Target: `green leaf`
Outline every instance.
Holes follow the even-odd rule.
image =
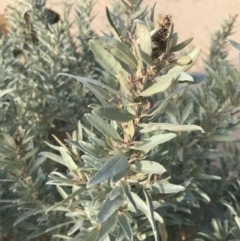
[[[96,58],[96,59],[102,66],[104,68],[110,73],[114,76],[117,76],[119,72],[125,72],[120,63],[116,60],[112,54],[111,54],[100,45],[98,44],[96,40],[90,40],[89,43],[90,47],[94,54]]]
[[[137,11],[132,14],[131,13],[130,20],[133,21],[138,18],[140,18],[147,12],[148,6],[146,6],[146,7],[141,9],[141,8]]]
[[[110,193],[107,198],[104,202],[103,206],[98,214],[96,218],[96,220],[98,223],[102,223],[106,221],[122,204],[124,200],[124,199],[123,195],[118,195],[115,199],[111,200],[110,195]]]
[[[121,184],[123,191],[130,204],[132,204],[133,207],[135,211],[135,213],[137,212],[137,208],[135,203],[131,195],[130,187],[128,183],[126,181],[122,181]]]
[[[139,46],[135,44],[137,52],[140,56],[142,61],[149,66],[152,67],[154,66],[154,63],[150,55],[146,54]]]
[[[115,39],[108,37],[102,37],[98,38],[93,39],[96,41],[103,47],[113,55],[119,59],[123,62],[135,68],[137,68],[138,64],[137,60],[129,48],[124,44]]]
[[[15,89],[11,88],[13,89],[0,90],[0,98],[1,98],[5,95],[10,93]]]
[[[113,126],[111,126],[108,122],[97,116],[92,114],[85,114],[85,116],[94,127],[103,134],[103,135],[116,140],[122,140],[120,136],[116,130],[115,130]]]
[[[114,36],[117,40],[121,41],[120,34],[119,34],[117,29],[114,24],[112,20],[110,12],[106,6],[106,14],[108,21],[108,23],[112,32]]]
[[[131,241],[133,241],[133,235],[131,227],[129,221],[126,217],[126,216],[122,214],[118,214],[118,220],[120,225],[124,231],[128,240]]]
[[[62,206],[66,203],[67,203],[83,192],[86,191],[85,187],[82,187],[76,190],[70,194],[66,194],[64,190],[59,186],[57,186],[58,190],[60,191],[62,196],[65,196],[65,198],[60,202],[49,208],[46,212],[47,213],[51,211],[57,209],[55,208],[60,207]]]
[[[183,66],[177,65],[176,65],[172,68],[170,69],[168,73],[177,72],[182,72],[182,71],[184,72],[189,70],[194,64],[200,55],[201,51],[200,48],[196,48],[189,54],[187,55],[191,58],[192,62],[189,64]]]
[[[113,241],[124,241],[126,237],[126,236],[125,232],[121,226],[118,228],[118,232],[115,240]]]
[[[198,195],[204,199],[204,201],[208,202],[208,204],[211,200],[209,196],[206,194],[208,193],[206,193],[200,189],[195,187],[195,189],[193,191],[198,194]]]
[[[61,73],[57,76],[61,75],[76,79],[82,83],[90,90],[91,90],[104,106],[109,106],[111,105],[107,102],[106,102],[104,98],[108,98],[107,92],[103,90],[104,89],[108,90],[111,94],[112,93],[116,95],[119,95],[119,91],[117,91],[106,85],[97,80],[81,77],[65,73]],[[99,89],[99,86],[103,88],[101,89],[100,87]]]
[[[30,173],[33,173],[37,168],[38,167],[44,162],[45,162],[46,158],[47,157],[38,157],[40,158],[36,158],[38,159],[33,161],[35,162],[31,162]]]
[[[137,208],[143,212],[146,216],[151,224],[151,226],[153,226],[152,221],[153,221],[157,220],[158,222],[163,223],[163,219],[161,217],[158,213],[154,212],[153,213],[154,220],[152,220],[151,215],[149,208],[143,200],[136,194],[132,192],[131,193],[133,198],[136,204]]]
[[[34,156],[34,154],[36,154],[39,148],[40,147],[37,147],[27,152],[23,158],[23,160],[26,160]]]
[[[71,179],[66,178],[65,176],[58,172],[57,172],[54,171],[49,174],[50,179],[51,178],[55,180],[48,181],[47,184],[54,185],[52,184],[57,185],[55,184],[59,185],[64,184],[64,186],[73,186],[77,185],[77,180]],[[57,182],[53,181],[56,180]]]
[[[145,189],[144,188],[144,192],[146,200],[146,201],[149,211],[149,216],[148,218],[152,227],[153,232],[155,240],[156,241],[160,240],[159,239],[157,231],[156,224],[154,216],[154,211],[153,207],[152,200],[147,190]]]
[[[61,186],[57,185],[56,187],[59,193],[62,197],[64,199],[66,199],[68,196],[66,192],[65,192]]]
[[[171,62],[172,64],[176,64],[182,66],[186,65],[191,63],[192,61],[190,57],[191,56],[183,56],[179,58],[172,61]]]
[[[113,176],[112,181],[112,182],[116,183],[117,182],[122,178],[126,176],[130,170],[130,168],[128,168],[120,172]]]
[[[111,107],[109,108],[97,108],[92,111],[92,113],[101,117],[105,118],[109,120],[114,120],[118,122],[127,122],[134,119],[136,117],[127,111],[128,110],[117,108]]]
[[[240,51],[240,43],[236,42],[237,41],[231,40],[229,38],[228,42],[229,40],[230,44],[238,50]]]
[[[131,96],[132,95],[130,91],[132,90],[130,89],[132,89],[127,77],[126,73],[120,71],[116,77],[120,85],[126,94],[127,95]],[[120,95],[120,92],[119,93]]]
[[[148,153],[151,149],[157,145],[164,143],[176,137],[176,134],[172,133],[167,133],[169,134],[161,134],[155,135],[149,138],[144,139],[142,144],[135,145],[130,147],[132,149],[144,151],[146,153]]]
[[[148,111],[149,114],[145,115],[148,116],[154,116],[160,113],[167,105],[170,101],[172,99],[176,97],[177,96],[173,94],[171,95],[170,95],[164,100],[160,102],[155,106]]]
[[[154,17],[155,9],[157,3],[156,1],[151,9],[150,15],[150,19],[153,23],[155,21]]]
[[[82,155],[81,158],[91,166],[98,170],[102,167],[101,163],[98,162],[97,159],[91,156],[86,155]]]
[[[110,200],[114,200],[115,198],[121,194],[123,194],[122,188],[118,186],[115,186],[115,189],[114,187],[110,193],[110,197],[109,195],[110,199]]]
[[[65,165],[66,167],[67,165],[68,169],[74,173],[76,172],[77,169],[78,171],[78,167],[73,160],[70,155],[66,152],[64,148],[60,147],[60,152],[63,158]]]
[[[89,234],[84,237],[83,241],[95,241],[98,235],[98,229],[97,228],[93,230],[89,233]]]
[[[174,46],[170,49],[170,52],[176,52],[181,50],[187,46],[193,39],[194,38],[190,38],[181,43]]]
[[[129,168],[128,158],[122,155],[116,155],[107,160],[106,162],[101,168],[88,182],[87,186],[88,188],[94,185],[96,185],[108,179],[109,179],[118,173],[128,168]]]
[[[164,52],[168,54],[172,46],[173,42],[174,26],[173,21],[170,25],[170,27],[168,29],[168,34],[166,38],[167,42],[166,40],[166,51]]]
[[[228,135],[220,135],[214,134],[216,135],[213,135],[209,137],[204,141],[209,142],[233,142],[237,140],[233,137]]]
[[[33,140],[34,136],[31,136],[27,137],[27,138],[23,140],[22,144],[24,145],[28,143]]]
[[[177,78],[179,74],[179,72],[175,72],[177,73],[172,73],[160,76],[155,78],[155,79],[157,82],[152,85],[148,88],[142,92],[141,91],[140,96],[145,96],[143,97],[150,96],[151,96],[157,93],[163,92],[164,91],[168,89],[172,84],[175,78]]]
[[[76,231],[80,231],[80,228],[85,226],[86,224],[86,226],[90,224],[91,223],[84,221],[86,220],[78,220],[69,230],[67,234],[69,236],[70,236],[76,232]]]
[[[42,152],[38,155],[44,156],[56,162],[58,162],[58,163],[63,165],[66,166],[66,164],[62,156],[57,155],[53,153],[47,152]]]
[[[108,152],[106,151],[100,146],[93,145],[93,144],[82,141],[78,141],[66,140],[64,140],[68,143],[74,146],[85,153],[86,154],[88,154],[96,158],[102,157],[106,156]]]
[[[183,109],[181,122],[183,123],[187,120],[189,116],[193,111],[193,103],[192,101],[188,101],[188,102],[184,109]]]
[[[201,174],[199,174],[193,177],[196,179],[205,180],[221,180],[223,179],[219,176],[213,175]]]
[[[155,183],[150,185],[149,189],[156,193],[166,194],[175,193],[182,191],[186,190],[185,189],[183,186],[177,185],[170,183],[166,182],[161,184]]]
[[[165,172],[166,170],[162,165],[156,162],[145,160],[137,162],[133,163],[135,164],[130,165],[131,170],[138,173],[146,173],[150,174],[152,173],[157,174],[161,174]]]
[[[16,149],[16,144],[14,140],[10,135],[3,133],[2,134],[3,136],[5,141],[8,146],[14,149]]]
[[[144,128],[140,130],[140,133],[147,133],[153,131],[162,129],[163,130],[175,131],[179,132],[184,131],[188,131],[199,130],[203,133],[205,133],[203,129],[199,126],[195,125],[179,125],[167,123],[149,123],[147,124],[139,124],[140,127],[142,127]]]
[[[116,226],[117,222],[118,222],[117,213],[115,213],[110,217],[102,224],[97,237],[96,241],[104,241],[104,240],[115,226]]]
[[[152,42],[150,33],[146,25],[140,20],[135,20],[137,27],[137,33],[139,38],[139,42],[141,50],[148,55],[151,56],[152,52]]]
[[[147,15],[144,20],[145,20],[146,25],[149,31],[155,30],[154,29],[154,25],[149,16]],[[150,33],[151,35],[151,32]]]
[[[25,213],[24,214],[19,216],[14,222],[13,225],[14,227],[21,222],[29,217],[33,216],[37,213],[39,213],[39,211],[42,212],[44,212],[44,209],[38,208],[33,208],[35,209],[30,209]]]

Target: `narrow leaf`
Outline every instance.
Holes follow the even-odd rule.
[[[193,39],[194,38],[190,38],[181,43],[174,46],[170,49],[170,52],[176,52],[181,50],[187,46]]]
[[[103,205],[103,206],[98,214],[96,218],[96,220],[98,223],[102,223],[106,221],[122,204],[124,200],[124,199],[123,195],[118,195],[115,199],[111,200],[110,195],[111,194],[109,194]]]
[[[186,65],[191,63],[192,61],[190,57],[191,56],[183,56],[179,58],[172,61],[171,62],[171,63],[176,64],[182,66]]]
[[[89,234],[84,237],[83,241],[95,241],[98,235],[98,229],[97,228],[93,230],[89,233]]]
[[[118,220],[120,224],[120,225],[124,231],[129,241],[133,241],[133,235],[131,227],[129,221],[126,217],[125,215],[121,214],[118,215]]]
[[[172,68],[170,69],[168,73],[174,72],[178,72],[179,70],[179,72],[183,71],[184,72],[189,70],[194,64],[200,55],[201,52],[200,48],[196,48],[189,54],[187,55],[191,58],[192,62],[189,64],[183,66],[177,65],[176,65]]]
[[[110,200],[114,200],[115,198],[121,194],[123,194],[122,188],[118,186],[116,186],[113,190],[112,188],[112,192],[111,190],[109,197],[110,197]]]
[[[118,221],[117,214],[115,213],[103,223],[99,231],[98,237],[97,237],[96,241],[104,241],[104,240],[108,235],[111,231],[116,225]]]
[[[131,203],[135,210],[135,212],[137,212],[137,208],[135,203],[131,195],[130,187],[128,183],[126,181],[122,181],[124,182],[121,182],[121,185],[124,193],[129,202]]]
[[[145,116],[154,116],[160,113],[162,112],[160,111],[164,111],[163,110],[171,100],[171,99],[175,98],[175,95],[173,94],[171,95],[170,95],[164,100],[160,102],[155,106],[149,110],[147,115]]]
[[[128,110],[117,108],[111,107],[109,108],[97,108],[92,111],[92,113],[101,117],[105,118],[109,120],[114,120],[118,122],[127,122],[134,119],[136,117],[127,111]]]
[[[179,125],[167,123],[149,123],[147,124],[139,124],[140,127],[142,127],[144,128],[139,131],[142,133],[146,133],[157,130],[162,129],[162,130],[177,131],[188,131],[199,130],[203,133],[205,133],[203,129],[199,126],[195,125]]]
[[[193,103],[192,101],[188,101],[188,102],[184,109],[183,109],[181,122],[184,123],[188,118],[193,111]]]
[[[63,157],[53,153],[47,152],[42,152],[38,155],[44,156],[50,159],[63,165],[66,166],[66,164],[63,158]]]
[[[233,137],[228,135],[220,135],[214,134],[216,135],[213,135],[207,138],[206,141],[207,142],[232,142],[237,140]]]
[[[240,43],[236,42],[237,41],[231,40],[229,38],[228,42],[229,40],[230,44],[238,50],[240,51]]]
[[[144,193],[145,195],[146,201],[149,211],[149,216],[148,218],[152,227],[153,232],[155,240],[156,241],[158,241],[159,240],[157,231],[156,224],[154,216],[154,212],[152,200],[149,194],[146,189],[144,189]]]
[[[112,32],[114,36],[117,40],[121,41],[120,34],[119,34],[117,29],[114,24],[112,20],[110,12],[106,6],[106,14],[108,21],[108,23]]]
[[[148,153],[151,149],[157,145],[164,143],[176,137],[176,134],[172,133],[167,133],[169,134],[161,134],[155,135],[149,138],[147,138],[143,140],[143,144],[139,144],[131,147],[131,149],[140,150],[146,152],[144,153]]]
[[[85,114],[85,116],[93,126],[105,136],[109,137],[110,138],[118,140],[122,140],[119,134],[118,133],[108,122],[97,116],[92,114]]]
[[[90,47],[94,54],[97,60],[102,66],[104,68],[114,76],[117,76],[118,72],[124,72],[124,70],[119,62],[115,59],[113,55],[106,50],[100,45],[98,44],[96,40],[90,40],[89,43]]]
[[[150,173],[160,174],[164,173],[166,170],[162,165],[156,162],[144,160],[143,161],[137,162],[131,165],[130,166],[131,170],[138,173],[145,173],[152,174]]]
[[[65,163],[66,164],[64,165],[68,167],[70,171],[75,172],[78,168],[78,167],[73,160],[69,154],[61,147],[60,148],[60,152],[62,156]]]
[[[152,52],[152,42],[150,33],[147,27],[143,22],[139,20],[135,20],[134,22],[136,22],[139,39],[139,42],[141,50],[147,54],[147,55],[151,56]]]
[[[158,93],[162,92],[166,90],[170,87],[174,80],[180,74],[178,73],[171,73],[169,74],[163,75],[155,78],[155,79],[157,82],[152,85],[148,88],[142,92],[141,91],[140,95],[145,97],[146,96],[151,96],[157,93]]]
[[[152,191],[156,193],[168,194],[172,193],[176,193],[182,191],[186,190],[185,189],[183,186],[177,185],[170,183],[167,182],[165,183],[160,184],[156,183],[152,184],[151,187]]]
[[[105,162],[105,163],[101,168],[88,182],[87,186],[88,188],[92,186],[102,182],[108,179],[109,179],[118,173],[121,172],[126,169],[129,168],[128,158],[122,155],[115,155]]]
[[[131,193],[136,204],[138,209],[142,211],[146,216],[150,222],[151,224],[152,220],[149,208],[143,200],[136,194],[132,192],[133,193]],[[155,212],[153,212],[154,220],[156,220],[161,223],[163,223],[163,220],[159,214]]]
[[[205,180],[221,180],[223,179],[219,176],[213,175],[203,174],[199,174],[193,177],[196,179]]]
[[[124,44],[115,39],[108,37],[102,37],[98,38],[95,38],[95,42],[96,41],[103,47],[113,55],[128,65],[130,65],[135,68],[137,68],[138,63],[135,57],[129,48]]]

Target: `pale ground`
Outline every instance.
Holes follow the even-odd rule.
[[[179,41],[194,37],[192,44],[192,46],[199,46],[202,50],[202,58],[208,51],[209,47],[210,33],[212,33],[218,29],[222,21],[231,15],[240,14],[240,0],[158,0],[145,0],[144,3],[152,7],[155,2],[157,2],[156,9],[156,14],[160,13],[171,14],[175,25],[175,29],[179,34]],[[108,29],[107,22],[105,16],[105,7],[107,6],[111,8],[111,5],[118,0],[98,0],[94,12],[98,14],[93,23],[93,27],[100,33],[103,28],[106,32]],[[61,0],[48,0],[47,5],[56,11],[61,14],[63,5]],[[240,64],[237,51],[230,47],[230,59],[240,71]],[[240,15],[237,20],[236,33],[230,38],[236,41],[240,42]],[[3,13],[8,4],[15,1],[13,0],[0,0],[0,14]],[[202,72],[204,68],[203,60],[199,59],[197,65],[190,71],[197,72]],[[68,0],[66,2],[82,2],[85,0]]]

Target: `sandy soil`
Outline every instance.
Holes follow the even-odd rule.
[[[158,0],[160,1],[152,0],[146,0],[143,2],[151,7],[157,1],[156,13],[160,13],[171,14],[175,25],[175,29],[179,34],[179,41],[192,37],[194,37],[192,44],[193,46],[197,46],[201,48],[203,53],[202,57],[208,53],[210,38],[210,34],[216,31],[223,20],[229,17],[229,15],[234,15],[240,12],[240,0]],[[105,15],[105,7],[107,6],[111,7],[115,0],[98,0],[94,12],[98,14],[93,23],[93,27],[98,30],[98,34],[103,29],[106,31],[108,27]],[[47,5],[56,11],[61,14],[63,5],[60,0],[48,0]],[[237,51],[230,47],[230,55],[229,57],[232,63],[240,70],[240,64]],[[240,42],[240,15],[237,21],[236,33],[230,38]],[[204,62],[199,58],[197,65],[191,70],[194,72],[202,72],[204,69]],[[0,0],[0,14],[5,12],[4,11],[9,3],[14,2],[14,0]],[[76,1],[80,2],[86,0],[68,0],[67,3]]]

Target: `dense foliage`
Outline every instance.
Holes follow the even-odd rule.
[[[240,44],[232,40],[226,41],[232,32],[236,17],[230,17],[212,37],[210,53],[205,59],[207,76],[187,73],[200,55],[200,49],[196,48],[184,56],[179,54],[193,39],[178,43],[178,34],[174,32],[174,24],[170,15],[157,14],[155,10],[142,7],[142,0],[120,1],[105,10],[111,33],[98,38],[91,28],[93,1],[85,1],[76,7],[74,24],[68,21],[71,7],[66,3],[64,15],[59,18],[45,7],[45,1],[23,0],[10,10],[8,35],[3,35],[0,40],[1,52],[0,102],[1,106],[0,135],[0,241],[22,240],[122,240],[201,241],[240,240],[239,171],[240,171],[238,142],[233,135],[239,125],[239,72],[226,60],[228,41],[240,52]],[[71,29],[72,24],[78,29],[77,34],[73,36]]]

